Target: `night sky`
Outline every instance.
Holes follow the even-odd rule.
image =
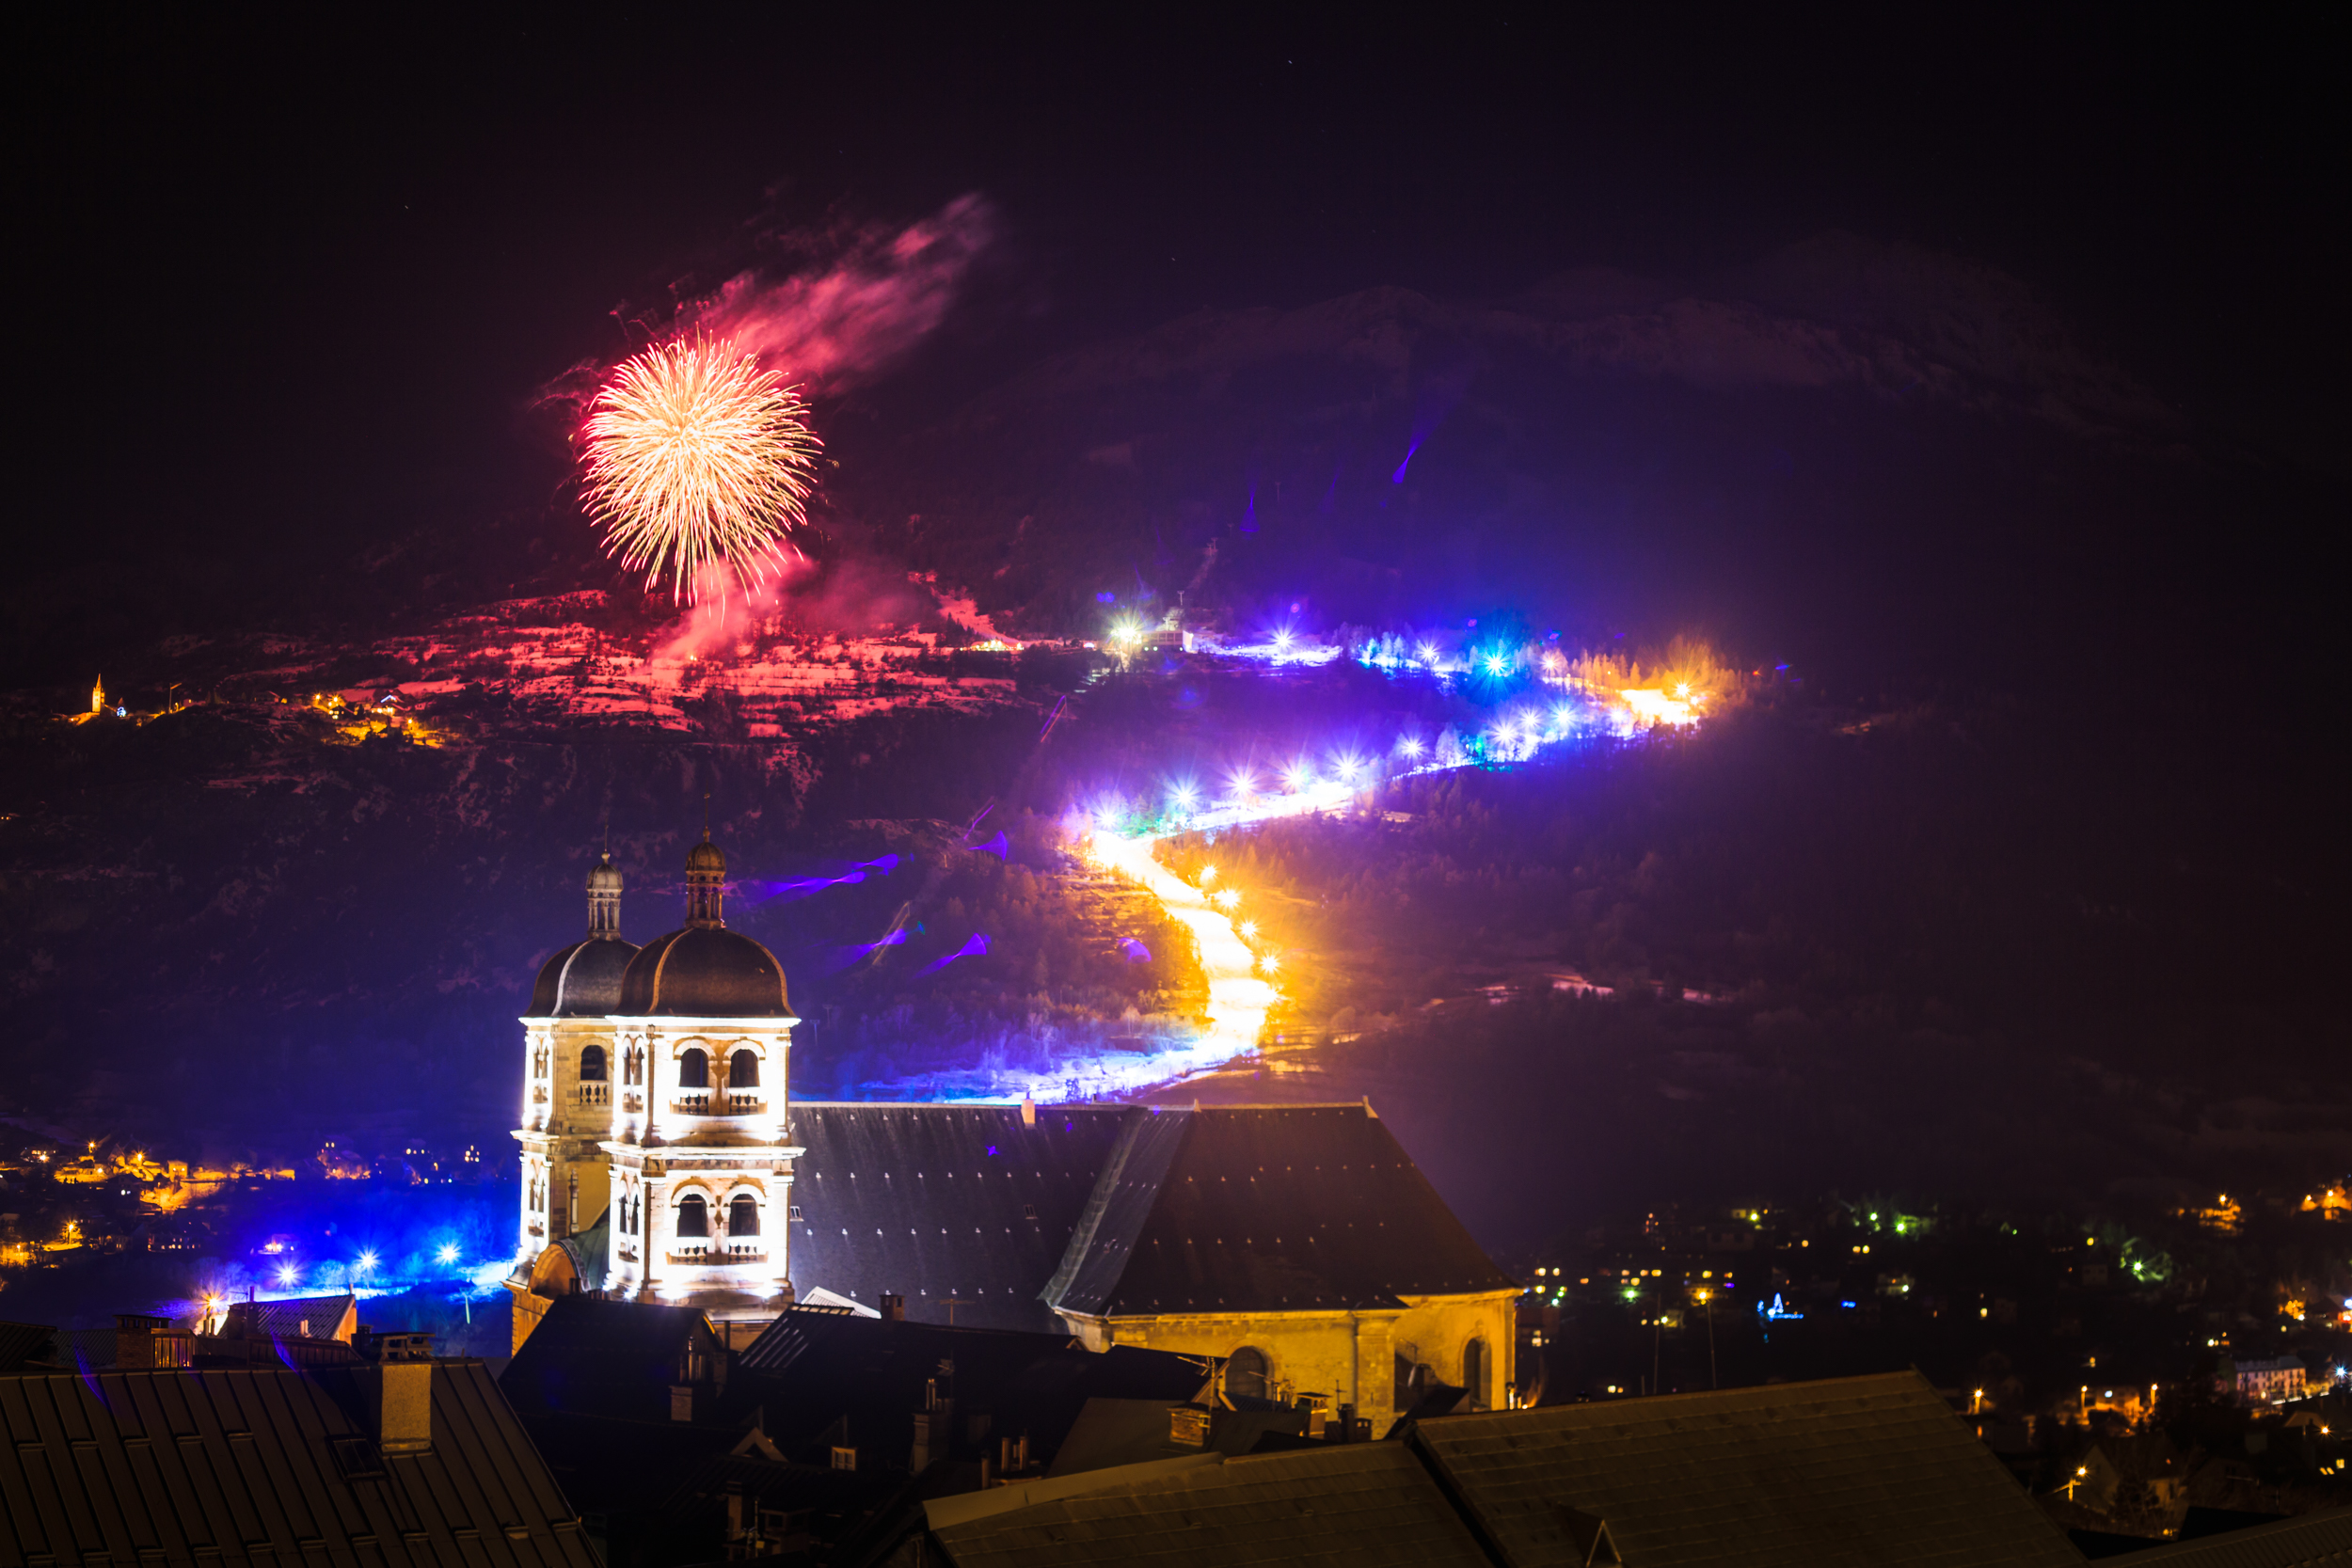
[[[1784,244],[1836,228],[1981,261],[2027,280],[2100,352],[2190,416],[2206,448],[2274,471],[2342,470],[2344,236],[2341,83],[2314,13],[2253,18],[2122,8],[2075,14],[1593,10],[1102,24],[920,17],[851,27],[749,8],[612,11],[550,25],[513,20],[76,16],[19,39],[12,95],[21,394],[9,643],[32,667],[93,608],[135,595],[148,624],[229,619],[336,594],[335,568],[374,536],[549,508],[551,427],[528,405],[553,375],[621,346],[613,310],[658,311],[675,281],[702,287],[756,259],[758,236],[835,222],[906,223],[976,191],[998,213],[998,240],[954,318],[872,399],[881,418],[920,419],[1052,352],[1209,307],[1293,306],[1385,282],[1452,299],[1500,295],[1573,265],[1699,281]]]
[[[0,990],[16,1009],[0,1087],[93,1118],[128,1105],[275,1119],[355,1062],[395,1061],[418,1127],[503,1115],[519,986],[577,921],[580,858],[609,820],[630,865],[633,933],[660,929],[675,846],[709,789],[749,875],[880,854],[879,821],[964,820],[1000,794],[1041,868],[1076,791],[1147,778],[1168,736],[1204,771],[1251,746],[1253,686],[1088,685],[1050,754],[1018,705],[971,724],[901,714],[801,736],[791,787],[723,711],[655,736],[538,725],[476,664],[451,707],[490,758],[263,737],[265,690],[409,678],[370,649],[503,600],[623,585],[577,505],[574,392],[733,277],[772,285],[831,267],[852,239],[980,211],[988,240],[906,353],[816,392],[831,468],[808,541],[836,573],[791,630],[843,631],[928,569],[1026,636],[1097,637],[1108,602],[1158,614],[1190,580],[1238,624],[1296,602],[1315,625],[1456,626],[1635,651],[1692,633],[1771,690],[1754,724],[1611,771],[1496,775],[1428,800],[1406,861],[1539,890],[1508,920],[1469,903],[1381,935],[1413,879],[1302,841],[1264,849],[1318,912],[1377,869],[1330,945],[1393,943],[1403,1040],[1425,998],[1484,983],[1491,952],[1754,991],[1758,1013],[1807,1020],[1782,1123],[1627,1079],[1624,1094],[1746,1180],[1760,1135],[1874,1175],[1911,1157],[1931,1105],[1952,1169],[2040,1176],[2014,1149],[2072,1148],[2092,1179],[2113,1162],[2043,1069],[2062,1054],[2178,1075],[2164,1117],[2271,1073],[2281,1100],[2334,1091],[2340,623],[2327,545],[2348,513],[2343,50],[2312,13],[1642,8],[1100,21],[668,8],[518,19],[73,12],[17,35],[9,98],[18,379],[10,570],[1,578]],[[1459,1102],[1596,1117],[1581,1154],[1644,1182],[1592,1082],[1663,1048],[1634,1007],[1576,1038],[1484,1026],[1484,1066],[1406,1091],[1417,1156],[1500,1213],[1525,1186]],[[1028,911],[993,961],[950,972],[978,1000],[941,1050],[1026,1023],[1078,926]],[[1875,341],[1902,373],[1820,385],[1706,367],[1706,356]],[[892,1043],[853,1030],[899,994],[843,985],[810,1081],[882,1082]],[[870,942],[898,885],[768,916],[777,942]],[[160,726],[63,725],[96,674],[151,711],[181,682],[223,700]],[[1559,346],[1685,304],[1677,369]],[[669,609],[620,592],[594,612],[644,644]],[[1042,712],[1082,685],[1041,659],[1018,696]],[[1229,333],[1241,372],[1183,358],[1191,330]],[[1288,718],[1355,722],[1361,693],[1338,685]],[[1273,311],[1360,326],[1283,341]],[[1368,1055],[1337,1098],[1390,1088]],[[2132,1157],[2169,1170],[2171,1124]],[[276,631],[316,662],[281,678]],[[1522,1097],[1528,1061],[1562,1076]]]

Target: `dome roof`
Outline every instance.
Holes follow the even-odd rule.
[[[587,890],[592,895],[602,894],[617,896],[623,890],[623,879],[620,870],[612,865],[608,850],[597,865],[591,868],[587,880]]]
[[[559,950],[543,966],[535,982],[527,1017],[552,1017],[604,1016],[617,1011],[624,973],[640,949],[624,940],[591,938]]]
[[[707,837],[691,847],[686,864],[688,872],[709,871],[723,874],[726,868],[726,857],[717,845]]]
[[[791,1018],[783,968],[772,953],[755,940],[716,926],[691,926],[648,942],[627,965],[613,1011],[624,1016]]]

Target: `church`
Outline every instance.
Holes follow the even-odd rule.
[[[1138,1105],[961,1105],[793,1101],[789,1094],[790,1005],[784,968],[767,947],[723,925],[726,857],[707,834],[688,854],[685,925],[640,948],[621,936],[622,876],[606,855],[588,876],[588,933],[542,966],[524,1025],[521,1222],[512,1291],[517,1349],[556,1297],[575,1293],[702,1308],[717,1324],[763,1324],[794,1303],[820,1303],[962,1326],[1068,1334],[1099,1351],[1124,1344],[1223,1358],[1229,1390],[1387,1420],[1431,1384],[1465,1389],[1473,1408],[1506,1402],[1518,1287],[1486,1257],[1368,1104],[1176,1109]]]

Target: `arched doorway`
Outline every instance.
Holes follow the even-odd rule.
[[[698,1195],[690,1194],[681,1199],[678,1206],[675,1234],[682,1238],[706,1238],[708,1234],[708,1213],[705,1199]]]
[[[1482,1338],[1472,1338],[1465,1345],[1463,1354],[1463,1380],[1470,1398],[1470,1409],[1485,1410],[1490,1407],[1487,1346]]]

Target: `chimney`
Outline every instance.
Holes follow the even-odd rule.
[[[430,1359],[428,1336],[384,1336],[383,1357],[375,1366],[356,1369],[373,1435],[381,1451],[387,1455],[424,1453],[431,1450],[434,1361]]]
[[[880,1313],[882,1321],[896,1323],[905,1321],[905,1303],[902,1293],[883,1292],[880,1299]]]
[[[116,1315],[117,1334],[116,1366],[120,1370],[151,1369],[158,1365],[155,1338],[158,1331],[168,1326],[169,1319],[146,1314],[125,1313]]]
[[[1026,1127],[1034,1127],[1036,1122],[1037,1104],[1025,1090],[1021,1104],[1023,1124]]]

